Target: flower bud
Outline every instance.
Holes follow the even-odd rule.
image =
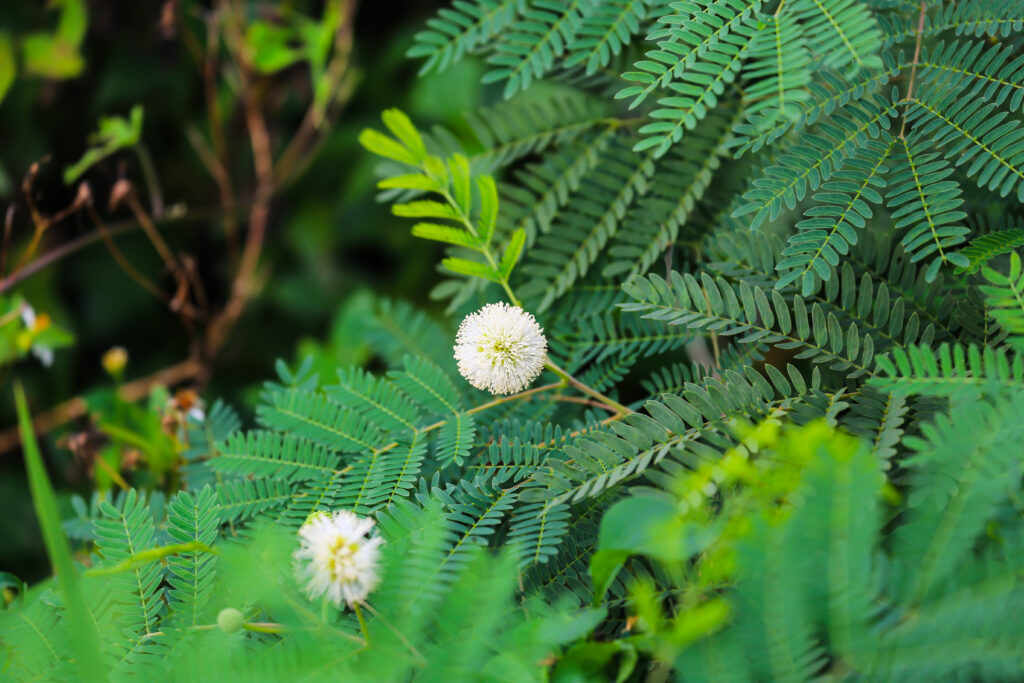
[[[108,374],[115,378],[120,378],[124,371],[128,360],[128,353],[123,347],[117,346],[108,350],[102,357],[102,365]]]

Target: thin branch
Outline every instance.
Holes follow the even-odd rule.
[[[97,230],[68,241],[54,248],[16,270],[0,281],[0,294],[46,267],[84,248],[104,239],[103,234]],[[161,223],[179,221],[183,222],[200,220],[219,216],[223,213],[220,207],[211,206],[201,208],[191,212],[168,212],[156,222]],[[115,236],[139,227],[137,220],[125,220],[106,225],[108,235]]]
[[[160,256],[168,270],[179,280],[184,279],[184,274],[181,266],[175,257],[153,221],[140,202],[134,189],[129,186],[126,198],[129,207],[138,222]]]
[[[32,258],[46,230],[78,211],[89,201],[88,188],[81,185],[75,198],[66,208],[51,216],[47,216],[41,213],[35,204],[33,196],[34,181],[39,171],[41,162],[36,162],[31,165],[22,184],[22,191],[34,225],[34,232],[29,244],[22,253],[15,266],[14,271],[18,270]]]
[[[115,261],[128,276],[149,293],[163,301],[167,300],[165,293],[154,283],[134,267],[117,246],[91,202],[87,206],[87,210],[99,233]]]
[[[139,161],[145,183],[150,196],[151,208],[151,212],[154,217],[158,217],[162,215],[164,211],[164,199],[160,181],[150,154],[145,146],[141,142],[133,146]]]
[[[207,145],[205,139],[196,127],[190,125],[186,130],[186,135],[200,160],[217,185],[221,206],[224,211],[224,230],[230,261],[234,263],[237,250],[237,223],[235,219],[235,207],[236,201],[230,175],[225,168],[218,154]]]
[[[552,400],[562,402],[568,402],[595,407],[617,414],[620,412],[617,409],[609,405],[595,400],[561,394],[552,395]]]
[[[583,393],[612,408],[618,413],[625,415],[632,412],[629,408],[597,391],[580,381],[570,375],[564,370],[549,359],[545,367],[552,371],[564,381]]]
[[[246,124],[249,132],[257,184],[249,221],[248,230],[238,270],[233,281],[228,301],[221,313],[213,319],[207,331],[205,353],[208,358],[212,358],[223,344],[232,328],[240,317],[254,288],[254,281],[265,237],[269,213],[269,203],[274,191],[273,161],[271,143],[264,116],[251,81],[251,68],[247,61],[244,45],[237,17],[232,17],[228,22],[228,43],[238,62]],[[222,2],[218,5],[223,11],[228,8],[227,3]]]
[[[906,117],[909,110],[909,101],[912,96],[915,82],[916,70],[919,60],[925,20],[926,4],[925,0],[921,0],[916,39],[915,50],[912,64],[912,68],[906,97],[907,103],[904,109],[899,136],[901,139],[905,137]]]
[[[151,375],[122,385],[117,393],[125,402],[133,402],[149,395],[152,387],[158,384],[170,386],[194,379],[202,373],[202,365],[192,358],[158,371]],[[33,420],[34,429],[37,434],[47,433],[68,422],[79,418],[87,414],[88,407],[83,397],[75,397],[43,413],[36,415]],[[0,453],[7,452],[20,444],[21,440],[17,425],[0,432]]]
[[[13,228],[13,220],[15,212],[15,203],[9,205],[5,214],[4,229],[2,248],[0,248],[0,278],[6,274],[6,267],[10,244],[11,236]]]
[[[274,167],[274,177],[279,185],[287,184],[304,166],[304,160],[313,155],[308,153],[317,146],[317,141],[324,139],[320,132],[331,129],[323,119],[324,113],[318,108],[315,96],[299,128]],[[345,76],[348,71],[352,45],[354,17],[358,0],[346,0],[342,18],[335,34],[334,54],[325,72],[325,77],[329,83],[330,91],[326,99],[325,108],[329,110],[336,99],[345,99]],[[314,141],[316,135],[319,139]]]
[[[465,411],[468,414],[475,414],[513,401],[527,399],[537,394],[564,387],[566,382],[558,382],[537,387],[514,394],[503,396]],[[429,433],[444,426],[449,420],[445,419],[426,426],[417,431],[422,434]],[[392,442],[380,448],[376,453],[379,454],[390,450],[398,446],[399,442]]]

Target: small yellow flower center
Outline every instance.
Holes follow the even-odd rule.
[[[333,581],[337,582],[341,581],[345,582],[355,580],[356,574],[353,559],[359,548],[358,544],[342,536],[337,536],[329,547],[329,556],[327,562],[327,567]]]

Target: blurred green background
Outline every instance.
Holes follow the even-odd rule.
[[[305,174],[274,199],[261,263],[262,287],[210,367],[210,382],[199,389],[205,398],[223,397],[251,419],[248,406],[260,382],[272,375],[274,358],[292,360],[330,336],[346,301],[355,301],[348,314],[356,316],[366,291],[430,307],[426,294],[435,281],[436,247],[410,238],[407,225],[374,200],[372,160],[356,143],[358,131],[377,122],[381,109],[398,105],[424,126],[438,122],[456,131],[465,130],[462,114],[498,96],[479,85],[481,65],[467,60],[443,73],[416,79],[417,64],[404,56],[413,33],[444,3],[440,0],[395,0],[360,3],[356,12],[351,70],[355,89]],[[201,28],[209,3],[141,3],[95,0],[85,3],[86,17],[67,17],[67,2],[2,3],[0,29],[14,55],[15,78],[0,107],[0,215],[9,215],[10,243],[6,275],[34,232],[20,184],[33,163],[43,160],[31,194],[41,213],[55,214],[74,200],[77,188],[63,183],[63,169],[80,158],[101,116],[126,116],[137,103],[144,111],[141,139],[153,159],[166,204],[193,214],[218,205],[218,189],[189,140],[189,129],[208,135],[204,80],[167,11],[182,13]],[[14,424],[11,378],[25,382],[32,408],[36,413],[88,392],[109,391],[113,383],[100,364],[104,351],[122,345],[130,355],[124,379],[142,378],[189,356],[189,337],[179,319],[120,270],[99,240],[34,273],[5,294],[18,293],[76,337],[73,346],[57,350],[51,368],[29,356],[4,369],[0,429]],[[0,497],[5,501],[0,523],[0,569],[32,581],[47,571],[17,446],[0,453]],[[161,224],[161,232],[174,252],[191,255],[211,301],[224,302],[230,282],[225,240],[219,219],[202,218]],[[277,152],[299,126],[310,100],[309,69],[299,63],[260,81],[269,134]],[[220,83],[229,172],[238,195],[251,194],[254,183],[247,128],[228,74]],[[52,474],[62,491],[87,494],[91,487],[88,466],[72,457],[66,437],[86,427],[83,419],[47,433],[42,439]],[[122,150],[84,173],[99,211],[110,225],[132,217],[124,208],[107,211],[107,196],[121,174],[143,189],[137,156]],[[35,66],[27,63],[32,37],[63,31],[61,21],[85,20],[78,55],[44,54]],[[138,270],[166,283],[160,258],[140,229],[118,235],[117,245]],[[247,18],[273,22],[290,12],[319,18],[325,6],[317,2],[238,3]],[[37,256],[95,231],[87,213],[79,212],[45,231]],[[328,352],[346,355],[345,345],[365,343],[355,338]]]

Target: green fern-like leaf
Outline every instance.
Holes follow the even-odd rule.
[[[818,285],[816,277],[828,282],[843,256],[848,254],[851,246],[857,244],[857,230],[864,228],[873,215],[871,206],[883,203],[879,189],[885,187],[888,168],[884,165],[895,144],[895,140],[869,140],[866,145],[843,163],[843,167],[811,197],[820,203],[806,210],[804,219],[796,224],[797,232],[792,235],[776,268],[783,273],[775,286],[780,289],[799,280],[803,295],[808,296]]]
[[[290,482],[306,480],[338,469],[341,459],[326,448],[292,435],[266,431],[255,430],[247,433],[237,433],[229,437],[227,441],[220,445],[218,457],[211,460],[211,466],[218,472],[248,477],[281,479]]]
[[[110,575],[108,587],[113,599],[116,623],[124,638],[117,643],[119,665],[124,665],[144,652],[146,648],[159,643],[159,624],[166,607],[163,598],[164,569],[159,562],[152,560]],[[100,503],[101,518],[94,520],[97,548],[105,567],[114,567],[155,546],[155,532],[152,514],[146,502],[132,488],[117,506],[104,502]]]
[[[513,544],[518,558],[518,565],[521,571],[537,563],[545,563],[558,552],[558,546],[568,531],[569,509],[567,505],[549,505],[543,502],[536,502],[520,506],[512,517],[508,540]]]
[[[766,170],[765,177],[754,181],[753,186],[742,198],[747,202],[733,212],[733,216],[742,216],[753,213],[749,223],[752,230],[766,222],[775,220],[785,207],[791,209],[806,196],[808,188],[815,190],[841,167],[845,158],[866,144],[869,139],[878,138],[890,123],[890,114],[896,105],[878,96],[866,97],[855,104],[851,103],[835,113],[827,122],[818,126],[816,133],[803,135],[800,143],[778,157],[775,165]]]
[[[679,237],[680,229],[711,182],[715,172],[719,167],[729,141],[728,122],[726,118],[711,116],[688,139],[688,146],[677,148],[679,153],[664,157],[657,167],[651,189],[637,202],[609,248],[607,257],[610,262],[600,272],[606,278],[645,273]]]
[[[864,387],[851,399],[849,412],[844,415],[841,423],[853,433],[859,435],[870,443],[872,453],[883,468],[888,469],[897,451],[896,447],[900,442],[904,432],[903,428],[909,407],[906,396],[895,391],[883,392],[870,387]]]
[[[380,429],[359,414],[318,392],[295,389],[282,392],[264,393],[264,402],[256,409],[260,425],[306,439],[330,451],[345,453],[356,453],[380,445],[382,437]]]
[[[528,286],[520,290],[521,297],[539,299],[536,311],[544,311],[578,279],[585,275],[609,241],[618,231],[630,205],[649,190],[649,180],[655,170],[654,160],[650,154],[638,154],[620,145],[611,146],[593,173],[585,178],[576,197],[560,215],[550,235],[541,237],[522,267],[522,272],[534,278]]]
[[[587,435],[564,447],[564,459],[557,461],[549,459],[550,473],[538,472],[534,480],[548,488],[537,491],[553,505],[565,502],[577,502],[600,495],[625,481],[644,475],[656,476],[653,469],[667,459],[678,468],[677,458],[686,459],[686,447],[702,452],[716,452],[732,447],[733,441],[723,429],[737,418],[756,419],[766,416],[775,406],[773,401],[777,388],[793,388],[780,374],[770,382],[751,368],[743,374],[731,371],[725,372],[722,381],[707,378],[703,386],[689,384],[681,396],[666,394],[658,401],[647,401],[644,405],[646,413],[632,413],[612,425],[613,434],[603,430]],[[700,440],[713,433],[714,437],[705,442]]]
[[[381,429],[393,432],[415,431],[420,418],[418,409],[411,401],[388,382],[358,368],[338,371],[338,384],[330,386],[325,389],[327,396],[357,412],[373,425]]]
[[[415,34],[415,43],[407,53],[408,57],[416,58],[427,57],[420,69],[421,75],[434,71],[443,71],[452,64],[461,60],[466,54],[483,45],[490,39],[509,27],[526,4],[526,0],[456,0],[451,7],[439,10],[438,15],[427,22],[428,29]]]
[[[618,55],[641,30],[644,21],[657,6],[655,0],[602,0],[584,20],[582,25],[577,31],[574,39],[568,47],[568,55],[565,61],[567,67],[583,66],[587,75],[591,75],[609,64],[613,55]]]
[[[751,37],[750,23],[761,4],[760,0],[748,3],[737,0],[713,0],[706,3],[686,1],[674,2],[669,5],[673,13],[659,19],[659,24],[646,38],[650,41],[657,41],[657,49],[646,52],[646,59],[635,64],[639,70],[623,74],[623,78],[637,84],[621,89],[615,98],[633,98],[630,107],[635,108],[651,94],[668,86],[684,76],[701,60],[714,60],[702,68],[705,76],[698,76],[698,82],[707,79],[711,81],[720,80],[725,69],[732,69],[737,50],[745,46]]]
[[[878,15],[888,45],[905,41],[913,41],[919,33],[925,36],[932,36],[953,30],[956,35],[980,37],[985,36],[1008,36],[1024,27],[1024,9],[1018,0],[966,0],[962,2],[927,6],[923,31],[919,31],[917,15],[896,14],[889,17],[883,14]]]
[[[955,571],[969,556],[976,539],[984,533],[987,521],[996,513],[996,507],[1017,489],[1015,464],[1018,460],[1020,438],[1024,437],[1024,423],[1020,419],[1024,405],[1024,393],[1017,392],[1009,399],[991,403],[971,401],[958,404],[947,418],[941,418],[926,432],[925,438],[909,443],[917,453],[905,462],[911,470],[914,489],[910,500],[911,518],[895,535],[894,541],[901,549],[900,558],[905,567],[895,577],[903,583],[901,594],[910,605],[933,595],[938,588],[955,577]]]
[[[171,556],[168,561],[168,601],[175,623],[182,627],[197,626],[212,593],[216,568],[216,556],[197,550]],[[179,492],[168,504],[167,530],[171,538],[178,543],[201,543],[209,547],[217,537],[220,523],[220,509],[215,491],[208,487],[193,495],[185,491]]]
[[[882,62],[879,54],[882,44],[882,35],[872,11],[856,0],[797,0],[793,4],[793,10],[803,22],[806,35],[810,38],[814,52],[823,56],[825,65],[831,68],[844,69],[855,72],[881,68]]]
[[[800,114],[794,118],[784,118],[768,115],[751,117],[751,121],[738,124],[735,128],[735,138],[732,144],[737,148],[736,156],[741,156],[749,151],[755,152],[772,143],[788,133],[801,130],[816,123],[824,116],[830,116],[851,102],[860,100],[866,96],[877,93],[881,86],[909,67],[901,58],[899,62],[888,53],[883,53],[884,67],[882,71],[868,71],[849,79],[838,73],[828,70],[818,70],[815,75],[818,80],[813,80],[806,85],[810,94],[808,101],[799,103]]]
[[[940,43],[931,51],[924,50],[919,65],[921,83],[935,83],[934,87],[961,90],[961,97],[978,96],[997,105],[1004,105],[1012,112],[1020,111],[1024,102],[1024,63],[1010,46],[988,45],[980,41],[954,41],[948,44]]]
[[[448,375],[428,360],[409,356],[404,359],[404,372],[394,371],[388,374],[394,385],[406,395],[425,409],[429,414],[441,416],[460,413],[462,400]]]
[[[811,79],[810,67],[811,58],[802,28],[793,14],[784,12],[778,15],[760,18],[763,26],[757,33],[750,47],[749,59],[743,66],[743,77],[752,81],[745,94],[752,103],[746,110],[745,115],[755,121],[757,126],[762,128],[772,125],[778,120],[792,120],[803,114],[812,94],[806,89]]]
[[[991,259],[1010,252],[1024,245],[1024,228],[1008,228],[1008,229],[977,237],[968,246],[961,250],[962,254],[970,260],[970,265],[964,268],[958,268],[957,272],[975,273],[988,263]]]
[[[640,128],[639,133],[643,138],[632,147],[636,151],[652,150],[655,159],[664,156],[672,146],[680,142],[687,131],[691,131],[716,107],[727,86],[735,80],[743,58],[752,40],[752,31],[737,29],[696,63],[666,85],[671,95],[657,99],[658,107],[648,113],[648,118],[654,120]]]
[[[515,223],[506,227],[504,231],[510,234],[518,229],[523,229],[527,236],[527,244],[532,245],[539,234],[548,233],[560,211],[578,190],[584,177],[596,167],[602,155],[618,134],[615,127],[610,126],[603,131],[582,135],[568,144],[559,146],[548,153],[537,163],[516,171],[516,184],[502,186],[503,207]]]
[[[455,463],[461,465],[468,456],[473,443],[476,431],[475,420],[472,414],[465,412],[452,414],[445,422],[440,429],[437,441],[436,457],[442,464]]]
[[[222,517],[225,522],[239,522],[247,520],[259,513],[279,508],[288,504],[292,500],[293,492],[287,481],[276,479],[239,479],[237,480],[226,480],[217,484],[216,489]]]
[[[597,129],[604,129],[617,120],[608,117],[608,104],[601,99],[571,91],[559,91],[551,95],[518,99],[479,111],[467,117],[467,122],[484,151],[471,159],[474,173],[488,173],[529,155],[541,152],[555,145],[562,145]]]
[[[997,391],[1007,388],[1018,389],[1024,386],[1024,358],[1003,348],[998,350],[988,347],[943,344],[934,350],[926,346],[912,346],[905,350],[895,350],[889,358],[878,357],[879,375],[871,380],[871,384],[888,391],[947,395],[967,389],[973,391]]]
[[[413,489],[418,478],[426,452],[427,445],[425,439],[417,432],[408,437],[402,438],[387,447],[364,454],[353,461],[349,470],[342,475],[335,498],[334,504],[364,515],[392,504],[398,499],[403,498]]]
[[[900,242],[913,263],[931,257],[926,273],[928,282],[935,278],[940,267],[948,263],[962,267],[969,264],[968,258],[952,249],[964,242],[969,230],[960,223],[966,214],[959,210],[963,202],[959,185],[950,178],[954,170],[936,153],[927,152],[928,143],[916,136],[911,140],[900,139],[891,175],[888,180],[887,204],[892,210],[892,217],[898,230],[907,229]]]
[[[4,671],[12,680],[20,681],[40,680],[41,674],[52,676],[53,681],[63,677],[73,677],[74,673],[67,664],[71,656],[69,645],[70,639],[66,624],[60,618],[60,612],[57,606],[46,600],[38,599],[0,611],[0,636],[5,644]]]
[[[990,309],[990,314],[1012,338],[1011,343],[1019,350],[1024,351],[1024,271],[1018,251],[1011,252],[1008,272],[1004,274],[990,267],[983,267],[982,274],[989,284],[980,287]]]
[[[915,122],[916,139],[926,139],[941,149],[947,158],[954,159],[957,167],[966,166],[964,172],[981,186],[1004,197],[1014,192],[1020,202],[1024,200],[1024,128],[1019,120],[1008,119],[1009,113],[980,97],[963,96],[962,90],[943,88],[932,83],[931,87],[922,88],[910,100],[907,122]]]
[[[592,320],[584,319],[557,327],[552,336],[551,345],[558,353],[567,357],[570,367],[580,366],[586,363],[613,360],[620,363],[630,363],[633,358],[650,356],[678,349],[694,338],[694,334],[685,329],[666,329],[662,326],[633,316],[624,316],[617,319],[610,316],[600,316]]]
[[[484,83],[505,81],[504,95],[507,100],[517,92],[526,88],[553,68],[556,58],[561,57],[583,27],[585,19],[594,11],[595,4],[587,0],[532,0],[528,8],[523,10],[519,19],[503,31],[496,42],[495,51],[487,60],[493,68],[484,76]]]
[[[471,557],[473,548],[485,545],[512,508],[517,496],[516,492],[506,489],[497,489],[485,482],[464,480],[457,486],[449,490],[434,489],[433,496],[441,500],[446,512],[442,524],[443,551],[437,564],[432,567],[422,583],[414,592],[410,599],[434,599],[438,592],[448,586],[460,570]]]
[[[647,278],[634,278],[622,286],[635,301],[622,305],[623,310],[640,313],[645,317],[662,321],[668,325],[684,325],[692,329],[704,329],[728,336],[741,335],[739,342],[772,344],[784,348],[802,348],[797,358],[811,358],[816,363],[828,363],[833,370],[843,372],[852,378],[871,373],[875,352],[875,337],[863,333],[854,322],[844,329],[834,313],[826,314],[823,307],[815,302],[809,310],[800,297],[793,298],[791,306],[776,290],[768,294],[764,290],[741,283],[738,288],[720,279],[716,280],[703,273],[700,279],[673,271],[669,282],[654,273]]]

